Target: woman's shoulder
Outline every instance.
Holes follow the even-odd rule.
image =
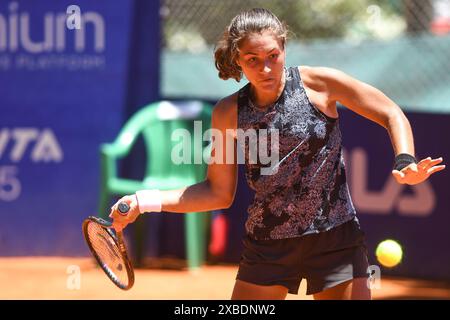
[[[216,104],[214,108],[214,111],[218,114],[224,115],[224,116],[237,111],[237,104],[238,99],[239,91],[230,95],[219,100]]]
[[[327,90],[327,85],[330,80],[334,78],[339,71],[335,69],[327,67],[317,66],[312,66],[302,65],[297,67],[302,81],[305,86],[316,91],[322,91]]]
[[[232,129],[236,128],[237,122],[237,103],[239,91],[232,94],[219,100],[214,107],[213,112],[213,117],[217,126]]]
[[[343,72],[337,69],[329,67],[318,66],[314,66],[300,65],[302,66],[297,66],[302,80],[306,84],[310,84],[314,86],[327,83],[329,81],[340,77]]]

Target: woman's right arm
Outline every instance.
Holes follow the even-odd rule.
[[[237,123],[237,93],[219,101],[214,108],[212,114],[211,128],[219,133],[216,138],[222,138],[223,153],[217,153],[216,149],[212,148],[211,153],[211,157],[217,160],[208,164],[207,171],[207,176],[205,180],[196,184],[177,189],[161,191],[158,192],[161,206],[161,211],[180,213],[198,212],[209,211],[230,207],[233,202],[237,184],[237,161],[235,135]],[[155,199],[141,199],[142,196],[132,195],[128,195],[123,197],[112,206],[110,216],[113,220],[113,227],[119,231],[136,220],[139,215],[145,211],[140,209],[139,201],[150,200],[150,202],[155,203]],[[121,215],[118,211],[118,204],[123,201],[129,204],[130,209],[127,215]],[[233,159],[232,163],[226,163],[227,155],[231,152],[233,154],[228,156]],[[232,147],[227,150],[227,139]]]
[[[222,139],[222,144],[218,143],[215,145],[221,145],[223,150],[222,154],[213,148],[210,156],[217,161],[208,164],[206,179],[199,183],[179,189],[165,191],[161,191],[162,207],[162,211],[183,213],[192,212],[210,211],[229,207],[233,202],[237,184],[237,172],[236,149],[233,132],[235,132],[237,121],[236,95],[232,95],[219,101],[214,108],[212,114],[211,128],[219,133],[217,138]],[[226,163],[226,158],[228,153],[232,153],[232,163]],[[228,143],[232,150],[227,150],[227,139],[233,143]],[[233,129],[233,131],[227,130],[228,129]]]
[[[235,136],[237,121],[237,102],[236,93],[219,101],[214,108],[212,114],[211,128],[216,130],[222,138],[222,142],[223,150],[221,159],[214,148],[211,152],[211,157],[216,158],[217,161],[208,164],[206,179],[199,183],[181,188],[177,189],[157,192],[158,199],[151,198],[151,196],[144,197],[147,194],[154,194],[153,191],[146,190],[135,195],[128,195],[123,197],[112,206],[110,216],[113,220],[113,226],[117,231],[125,228],[127,224],[134,222],[140,214],[147,211],[143,209],[149,203],[153,204],[149,207],[158,207],[162,211],[180,213],[197,212],[210,211],[229,207],[233,202],[237,184],[237,162]],[[130,208],[127,215],[122,215],[117,211],[119,202],[125,202],[129,204]],[[232,163],[227,164],[225,160],[229,152],[233,152]],[[231,150],[227,150],[227,139],[230,139]]]

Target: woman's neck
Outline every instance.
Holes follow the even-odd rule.
[[[283,72],[280,81],[277,86],[277,89],[269,92],[260,90],[259,92],[252,84],[250,90],[250,98],[256,107],[262,109],[269,107],[277,101],[281,95],[284,89],[286,79],[285,72]]]

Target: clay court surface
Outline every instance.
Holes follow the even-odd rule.
[[[114,286],[90,258],[26,257],[22,258],[0,258],[0,282],[2,286],[0,293],[0,299],[160,299],[164,300],[181,299],[185,300],[197,299],[204,300],[229,299],[231,294],[237,269],[237,265],[208,265],[196,272],[190,272],[185,270],[148,268],[135,270],[136,280],[134,287],[129,291],[123,291]],[[450,283],[396,278],[381,278],[381,288],[373,291],[373,299],[450,299]],[[305,296],[306,282],[303,282],[298,296],[294,295],[288,295],[288,300],[305,299],[312,299],[312,296]],[[78,266],[80,271],[79,282],[73,277]],[[78,282],[81,288],[76,288]]]

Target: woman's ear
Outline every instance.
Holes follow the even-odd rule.
[[[235,61],[235,63],[239,70],[242,70],[242,68],[238,58],[236,58]]]

